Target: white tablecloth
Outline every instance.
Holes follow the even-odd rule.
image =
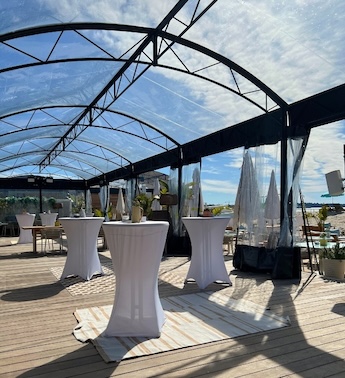
[[[116,289],[114,303],[110,319],[104,334],[106,336],[136,336],[159,337],[165,320],[164,314],[158,293],[158,272],[169,226],[169,222],[150,221],[140,223],[106,222],[102,225],[110,251],[116,276]]]
[[[22,214],[17,214],[16,217],[18,224],[20,232],[19,238],[18,240],[18,244],[28,243],[32,243],[33,239],[32,230],[23,230],[22,227],[25,226],[32,226],[34,222],[35,216],[35,214],[24,213]]]
[[[49,226],[54,226],[58,213],[40,213],[40,217],[41,219],[42,225]]]
[[[335,242],[327,242],[327,245],[325,246],[321,246],[319,242],[319,240],[314,240],[312,243],[310,240],[309,245],[310,248],[321,249],[327,248],[329,249],[334,247],[337,243]],[[307,248],[308,246],[307,242],[298,242],[293,245],[295,246],[303,248]],[[345,243],[338,243],[341,248],[345,247]]]
[[[183,217],[182,220],[185,225],[191,240],[192,250],[192,254],[190,266],[186,279],[194,279],[200,288],[203,289],[211,283],[215,281],[221,281],[231,284],[230,279],[225,267],[222,244],[225,230],[229,221],[229,217]]]
[[[68,251],[65,266],[61,278],[62,279],[70,275],[79,276],[86,280],[90,280],[95,273],[103,273],[97,250],[97,242],[99,231],[104,219],[103,217],[85,217],[81,218],[58,218],[67,236]]]

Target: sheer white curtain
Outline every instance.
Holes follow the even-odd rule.
[[[283,222],[280,235],[279,246],[284,246],[288,247],[293,245],[294,241],[295,229],[297,224],[296,219],[296,213],[297,203],[299,199],[300,177],[302,170],[304,153],[307,145],[308,136],[293,139],[289,138],[287,146],[287,175],[285,195],[283,202],[284,213]],[[290,222],[289,213],[289,206],[292,206],[292,217]]]
[[[108,185],[106,185],[100,187],[99,198],[100,196],[100,202],[101,208],[105,218],[105,221],[109,221],[108,213],[110,198],[110,189]]]
[[[135,177],[126,181],[125,194],[125,206],[127,210],[131,213],[132,205],[132,203],[135,197],[136,181]]]
[[[179,219],[179,205],[173,205],[175,206],[170,206],[169,210],[170,212],[172,224],[173,232],[174,235],[180,235],[181,233],[181,228],[182,230],[181,223],[182,223]],[[169,189],[169,193],[178,195],[179,178],[178,177],[178,168],[171,168],[168,183]]]
[[[200,166],[199,164],[193,169],[192,180],[192,196],[190,204],[191,204],[190,215],[194,217],[199,215],[200,209],[200,195],[201,191],[200,189],[201,185],[200,178]]]
[[[85,209],[86,213],[87,216],[91,216],[92,212],[92,198],[90,189],[87,189],[86,194],[86,205]]]
[[[244,150],[244,153],[240,179],[234,208],[233,226],[239,231],[240,228],[244,230],[245,234],[245,239],[240,243],[244,242],[251,245],[258,246],[262,239],[263,230],[265,226],[264,222],[262,204],[262,197],[259,185],[259,179],[261,172],[261,165],[253,162],[252,156],[250,150]],[[257,156],[255,161],[259,161],[260,152],[253,150]]]

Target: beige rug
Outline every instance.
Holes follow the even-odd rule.
[[[102,333],[106,328],[112,309],[112,305],[77,310],[74,314],[79,323],[73,331],[76,338],[81,342],[91,341],[106,362],[118,361],[125,359],[169,351],[212,342],[254,333],[272,330],[290,325],[289,319],[276,316],[263,307],[244,300],[234,300],[219,292],[214,293],[204,292],[200,293],[161,298],[162,305],[166,315],[166,319],[160,338],[130,337],[102,337]]]

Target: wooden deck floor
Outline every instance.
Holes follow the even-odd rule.
[[[226,262],[234,286],[210,285],[207,290],[221,290],[233,298],[243,298],[268,307],[277,314],[291,317],[292,326],[282,329],[144,357],[106,364],[91,343],[82,344],[73,337],[72,330],[77,323],[73,315],[75,309],[112,303],[114,293],[108,292],[103,294],[73,295],[65,289],[51,272],[51,268],[62,267],[66,258],[65,254],[32,255],[32,245],[6,245],[11,240],[7,238],[0,241],[0,377],[79,377],[88,378],[124,376],[129,377],[329,377],[344,377],[345,367],[345,283],[326,280],[317,275],[311,275],[305,270],[301,282],[286,280],[271,281],[268,276],[233,271],[231,259],[225,256]],[[165,271],[184,278],[189,265],[188,259],[183,257],[171,257],[161,262]],[[159,288],[161,297],[199,291],[195,284],[187,284],[183,288],[169,284],[162,284]],[[100,253],[102,262],[110,261],[109,251]]]

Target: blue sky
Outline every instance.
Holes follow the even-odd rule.
[[[301,178],[301,189],[305,202],[311,202],[328,203],[331,201],[326,198],[321,198],[321,195],[328,192],[325,174],[335,170],[340,170],[343,178],[344,167],[343,148],[345,141],[344,135],[345,131],[345,121],[335,123],[319,127],[312,130],[305,156]],[[243,149],[239,149],[214,156],[203,158],[202,165],[201,180],[202,184],[203,196],[206,203],[213,204],[233,204],[235,201],[239,180],[242,161]],[[265,172],[267,179],[265,183],[262,187],[262,196],[266,196],[268,189],[268,183],[269,175],[272,169],[279,173],[279,166],[280,162],[279,153],[279,148],[274,147],[272,153],[277,155],[276,166],[269,165]],[[334,198],[334,202],[339,202],[339,199]],[[280,187],[278,179],[277,186]]]

